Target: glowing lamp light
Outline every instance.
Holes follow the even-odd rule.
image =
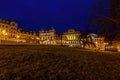
[[[120,49],[118,49],[118,52],[120,52]]]
[[[37,37],[36,39],[38,40],[41,39]]]
[[[6,31],[4,30],[2,32],[4,35]]]
[[[17,38],[20,38],[20,36],[17,36]]]
[[[108,41],[106,44],[108,45]]]
[[[98,42],[94,42],[97,44],[98,44]]]
[[[104,45],[106,44],[105,42]]]
[[[5,35],[8,35],[8,33],[5,33]]]
[[[118,48],[118,52],[120,52],[120,47],[118,45],[117,50]]]
[[[68,44],[70,42],[67,41],[66,43]]]

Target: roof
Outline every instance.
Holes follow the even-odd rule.
[[[75,29],[70,29],[62,34],[65,34],[63,35],[70,34],[80,34],[80,31],[74,30]]]

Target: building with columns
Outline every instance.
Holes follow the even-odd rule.
[[[88,34],[86,39],[82,39],[80,31],[74,30],[75,29],[70,29],[62,34],[63,35],[58,35],[54,28],[49,29],[51,30],[47,30],[41,29],[38,36],[35,32],[29,31],[25,31],[19,28],[18,29],[18,24],[14,21],[9,21],[0,19],[0,44],[5,43],[25,43],[32,44],[30,43],[36,44],[53,45],[66,45],[70,47],[83,47],[84,43],[85,42],[89,42],[94,44],[94,46],[90,44],[87,43],[85,46],[85,48],[93,49],[96,48],[94,49],[104,50],[106,45],[106,43],[104,41],[104,37],[100,37],[99,35],[91,33],[92,34]],[[119,46],[117,42],[115,47],[117,47],[120,52],[120,48]]]
[[[73,29],[69,29],[69,30],[63,33],[62,37],[62,41],[63,45],[66,45],[70,47],[80,47],[81,46],[81,42],[80,39],[81,35],[80,31],[77,31]]]

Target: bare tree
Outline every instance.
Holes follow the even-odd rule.
[[[98,17],[93,21],[95,25],[96,26],[97,26],[100,33],[102,33],[105,37],[106,39],[104,40],[112,40],[110,41],[116,40],[120,40],[120,0],[109,0],[108,3],[110,4],[109,8],[105,8],[104,0],[103,2],[99,2],[99,5],[98,3],[96,7],[95,5],[95,9],[96,9],[100,12],[98,13],[94,14]],[[109,13],[105,12],[104,14],[104,11],[109,11],[107,12]],[[100,13],[101,11],[102,13]]]

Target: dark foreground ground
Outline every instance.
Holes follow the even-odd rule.
[[[80,49],[78,48],[71,48],[55,46],[0,46],[0,80],[120,80],[120,53],[104,52],[93,51]]]

